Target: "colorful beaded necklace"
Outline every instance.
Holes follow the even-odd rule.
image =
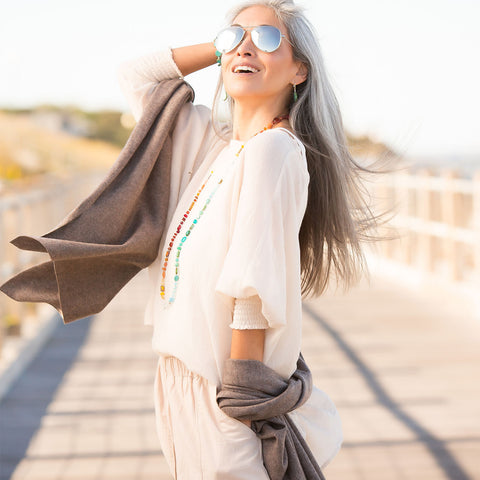
[[[165,281],[168,262],[175,239],[180,232],[184,223],[185,223],[206,184],[214,172],[211,170],[209,175],[194,197],[192,202],[184,214],[171,239],[168,245],[162,269],[162,277],[160,291],[161,298],[165,300]],[[223,182],[223,178],[218,181],[216,187],[206,200],[196,219],[194,219],[192,223],[181,240],[177,248],[175,263],[174,287],[168,302],[170,304],[174,303],[179,279],[179,261],[182,247],[199,221],[219,186]],[[284,120],[289,118],[288,114],[277,117],[275,117],[272,122],[251,137],[252,138],[260,133],[273,128],[277,124]],[[235,155],[238,158],[246,143],[244,142],[238,151]]]

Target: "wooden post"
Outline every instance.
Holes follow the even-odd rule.
[[[8,240],[6,237],[6,232],[4,220],[5,213],[5,209],[0,200],[0,282],[3,278],[3,270],[6,260],[6,253],[5,255]]]
[[[1,322],[6,336],[13,333],[18,334],[18,331],[21,330],[21,305],[3,294],[2,297],[2,311]],[[2,209],[2,243],[5,242],[5,245],[17,235],[18,231],[19,221],[18,217],[19,213],[19,203],[16,201],[10,203],[6,208]],[[3,252],[1,268],[5,270],[6,277],[17,271],[20,267],[20,258],[17,249],[13,248],[5,248]]]
[[[428,222],[432,220],[432,194],[429,180],[432,176],[431,172],[427,170],[423,170],[418,174],[422,180],[421,188],[418,194],[418,217]],[[419,236],[419,256],[420,268],[431,274],[434,270],[433,239],[429,232],[422,232]]]
[[[382,212],[388,208],[388,199],[390,195],[391,183],[391,175],[385,175],[380,178],[374,180],[373,187],[374,209],[376,213]],[[391,246],[392,241],[388,240],[383,240],[372,245],[373,251],[381,257],[388,259],[391,259],[392,244]],[[383,227],[380,227],[378,232],[381,237],[384,232]]]
[[[22,204],[22,233],[29,235],[40,235],[46,232],[38,231],[36,228],[38,220],[36,217],[36,208],[38,195],[31,193]],[[31,322],[38,323],[39,319],[36,314],[38,310],[38,303],[22,303],[22,321],[24,325],[26,322],[33,323]],[[41,258],[42,253],[28,251],[30,252],[23,252],[24,258],[23,256],[22,268],[30,267],[38,263],[37,259]]]
[[[477,171],[474,176],[473,201],[473,226],[475,234],[474,255],[474,274],[475,280],[480,290],[480,171]]]
[[[416,179],[412,173],[408,173],[398,177],[400,181],[397,185],[398,212],[401,217],[405,219],[410,218],[412,209],[412,197],[411,192],[415,193],[415,186],[412,180]],[[401,263],[408,265],[412,264],[415,246],[414,245],[414,231],[409,228],[402,231],[402,236],[399,241],[399,244],[401,248],[399,259]],[[403,182],[401,181],[403,177]]]
[[[393,175],[389,175],[382,179],[381,183],[377,189],[377,200],[379,200],[379,210],[381,211],[388,210],[393,202],[395,197],[395,186]],[[395,255],[395,250],[397,246],[395,241],[389,240],[382,242],[381,247],[382,245],[383,256],[389,260],[394,259]]]
[[[442,194],[442,203],[441,207],[442,215],[442,221],[447,227],[447,235],[443,240],[442,256],[447,266],[449,280],[456,282],[461,280],[462,275],[460,265],[459,246],[454,237],[454,230],[456,226],[458,210],[457,196],[455,192],[453,182],[459,176],[453,171],[445,171],[443,175],[445,182],[445,188]]]
[[[2,204],[0,198],[0,281],[2,284],[5,279],[4,271],[6,259],[5,253],[7,244],[6,234],[5,230],[4,221],[4,207]],[[5,329],[4,320],[6,313],[6,299],[5,295],[0,295],[0,359],[5,336]]]

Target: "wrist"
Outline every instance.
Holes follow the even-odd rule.
[[[251,420],[239,420],[246,425],[250,428],[251,428]]]

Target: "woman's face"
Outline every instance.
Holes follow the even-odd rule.
[[[293,94],[293,83],[298,84],[305,80],[306,75],[297,76],[302,64],[293,60],[292,46],[283,37],[279,48],[273,52],[267,53],[257,48],[251,40],[251,31],[247,30],[241,43],[233,50],[222,55],[222,74],[225,91],[236,101],[249,100],[275,102],[281,103],[281,108],[286,107]],[[277,18],[272,9],[264,6],[252,6],[242,11],[235,19],[233,23],[244,27],[248,26],[269,25],[275,26],[289,39],[285,26]],[[234,69],[239,65],[247,65],[259,70],[252,73],[235,73]]]

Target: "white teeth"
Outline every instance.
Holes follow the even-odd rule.
[[[259,70],[249,66],[238,66],[234,69],[234,73],[238,73],[240,71],[247,71],[252,72],[254,73],[259,71]]]

